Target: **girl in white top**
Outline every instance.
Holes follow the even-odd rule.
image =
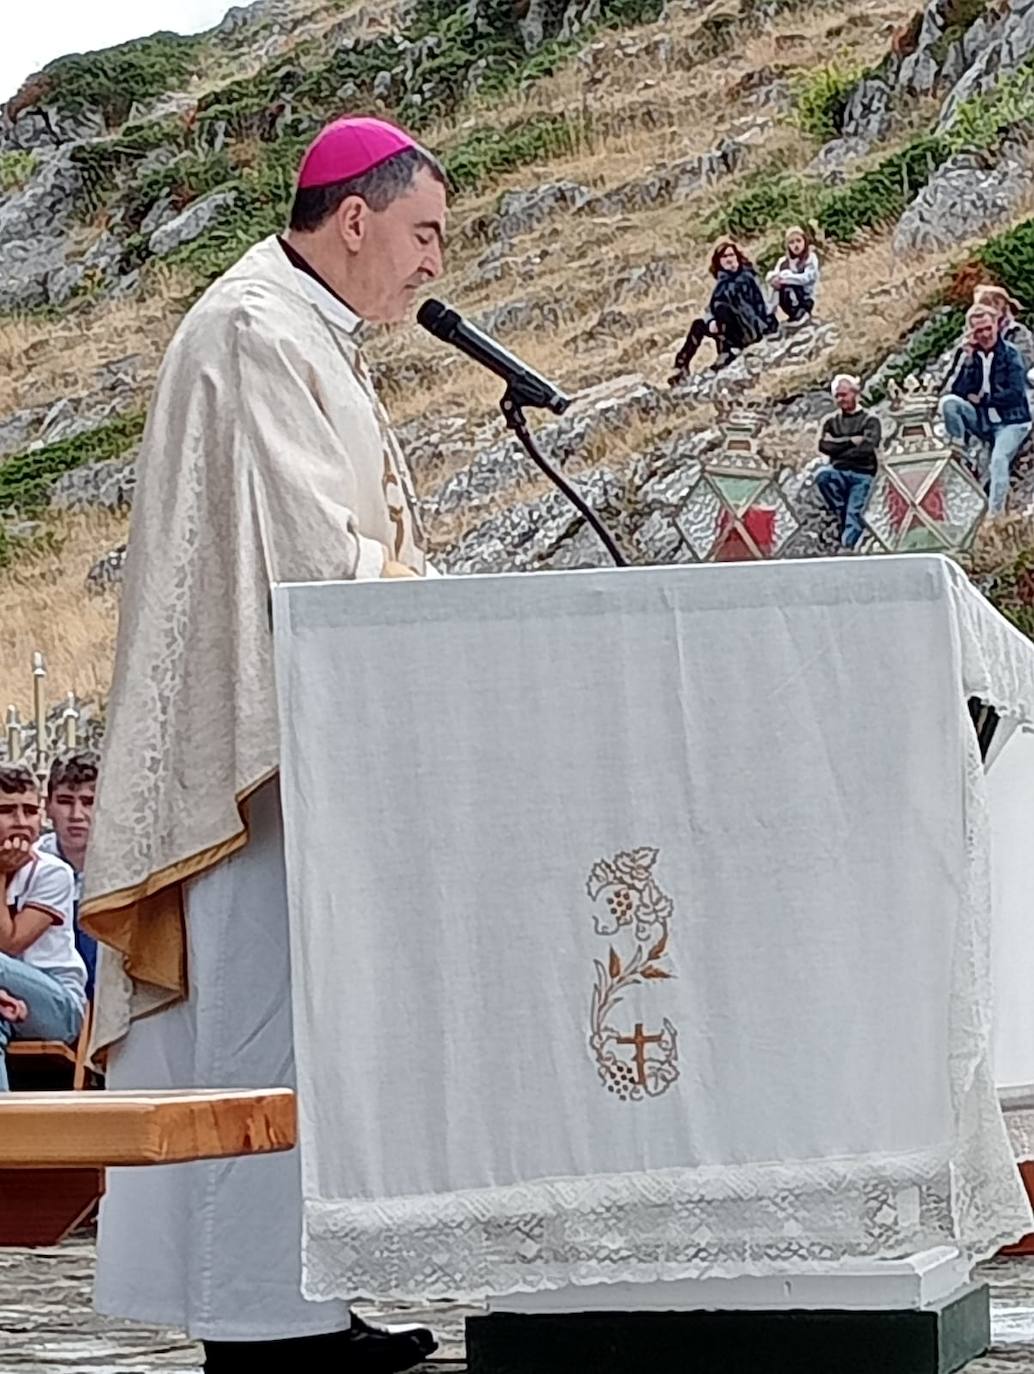
[[[785,240],[786,251],[766,280],[776,292],[779,306],[790,323],[800,323],[810,318],[814,308],[820,272],[818,258],[807,231],[799,226],[792,226],[786,231]]]

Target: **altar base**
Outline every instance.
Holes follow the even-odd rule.
[[[799,1374],[805,1370],[832,1370],[845,1374],[950,1374],[986,1352],[990,1344],[990,1306],[987,1286],[969,1284],[965,1263],[955,1250],[939,1249],[898,1261],[869,1264],[826,1273],[650,1285],[617,1285],[493,1299],[488,1315],[467,1320],[469,1374],[627,1374],[640,1369],[659,1374]]]

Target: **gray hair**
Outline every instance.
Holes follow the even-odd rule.
[[[862,390],[862,383],[860,378],[851,374],[842,373],[836,375],[833,379],[830,385],[830,392],[834,397],[839,388],[846,385],[859,394]]]
[[[290,229],[301,232],[311,232],[319,228],[349,197],[358,196],[375,212],[381,212],[411,188],[418,173],[424,169],[443,186],[448,186],[447,174],[441,164],[431,153],[419,147],[405,149],[361,174],[322,186],[297,189],[291,211]]]

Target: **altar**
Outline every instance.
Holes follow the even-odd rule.
[[[1023,1028],[994,1028],[990,793],[970,703],[994,708],[1003,763],[1034,718],[1034,651],[943,557],[912,556],[276,588],[274,602],[305,1209],[304,1290],[311,1299],[435,1295],[488,1302],[493,1314],[471,1324],[471,1367],[485,1372],[629,1368],[624,1339],[658,1371],[679,1368],[667,1319],[698,1317],[694,1341],[726,1340],[729,1313],[753,1314],[770,1369],[801,1367],[800,1323],[782,1347],[777,1321],[790,1308],[843,1319],[808,1348],[823,1368],[865,1369],[889,1326],[866,1324],[878,1313],[915,1316],[909,1357],[888,1354],[882,1370],[956,1369],[981,1347],[987,1297],[967,1284],[972,1266],[1033,1226],[995,1088],[995,1040],[1022,1045]]]

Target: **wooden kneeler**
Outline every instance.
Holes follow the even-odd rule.
[[[0,1246],[53,1245],[65,1237],[87,1214],[103,1192],[106,1167],[137,1167],[285,1151],[296,1144],[295,1097],[288,1089],[252,1091],[11,1093],[0,1101]]]

